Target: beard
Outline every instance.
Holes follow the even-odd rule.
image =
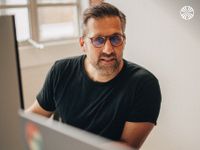
[[[93,65],[99,73],[105,76],[112,75],[114,73],[118,72],[120,67],[120,60],[118,60],[116,54],[114,53],[108,54],[110,55],[103,53],[101,53],[96,63],[94,64],[96,65]]]

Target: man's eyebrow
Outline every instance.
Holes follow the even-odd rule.
[[[124,34],[120,32],[116,32],[108,35],[99,34],[101,33],[95,35],[95,34],[92,36],[90,37],[103,37],[115,35],[124,35]]]

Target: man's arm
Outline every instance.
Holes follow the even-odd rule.
[[[139,149],[142,145],[145,140],[152,129],[153,129],[154,125],[153,123],[145,122],[126,122],[122,133],[121,140],[123,142],[128,145],[137,149]]]
[[[38,114],[46,117],[49,117],[54,113],[52,112],[47,111],[40,106],[37,100],[33,103],[34,104],[30,106],[26,111],[26,112],[30,112]]]

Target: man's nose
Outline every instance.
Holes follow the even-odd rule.
[[[104,53],[109,54],[113,53],[114,50],[112,45],[111,44],[109,39],[107,39],[104,46],[103,51]]]

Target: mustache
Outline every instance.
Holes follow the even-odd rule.
[[[114,53],[109,54],[103,53],[101,53],[99,57],[99,59],[104,58],[111,58],[116,59],[116,54]]]

